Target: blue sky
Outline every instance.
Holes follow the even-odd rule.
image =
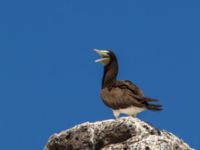
[[[99,64],[93,63],[99,56],[91,49],[96,48],[102,49],[111,48],[118,56],[120,68],[119,79],[129,79],[138,85],[144,92],[146,96],[159,98],[164,107],[164,111],[159,113],[147,111],[139,114],[139,118],[149,122],[159,128],[167,130],[182,138],[194,148],[200,148],[199,116],[200,112],[199,106],[200,102],[199,96],[200,74],[200,1],[177,0],[161,1],[144,1],[128,0],[124,1],[114,0],[103,0],[99,1],[89,0],[61,0],[57,1],[47,0],[36,0],[32,1],[22,0],[9,0],[0,2],[0,99],[0,131],[1,135],[0,140],[1,149],[5,149],[30,150],[38,150],[43,148],[49,136],[54,133],[87,121],[91,122],[113,118],[112,112],[101,101],[99,96],[103,67]]]

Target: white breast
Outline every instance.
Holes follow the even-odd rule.
[[[145,108],[143,108],[131,106],[131,107],[126,108],[122,109],[114,110],[113,111],[114,114],[116,118],[117,117],[121,114],[119,113],[126,114],[132,116],[136,116],[137,114],[138,113],[139,113],[145,110]]]

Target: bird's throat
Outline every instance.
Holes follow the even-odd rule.
[[[108,88],[112,87],[115,82],[116,82],[118,71],[118,65],[117,61],[112,61],[111,63],[104,67],[104,73],[102,81],[102,88],[108,87]]]

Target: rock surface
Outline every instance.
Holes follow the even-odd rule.
[[[145,122],[142,121],[136,118],[126,117],[127,118],[122,118],[115,120],[108,120],[91,123],[87,122],[76,126],[70,129],[55,134],[50,137],[47,144],[44,149],[45,150],[104,150],[193,150],[189,146],[180,139],[171,133],[163,130],[159,130]]]

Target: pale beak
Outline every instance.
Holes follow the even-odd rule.
[[[109,63],[110,59],[109,55],[109,51],[105,50],[101,50],[95,49],[93,50],[98,53],[102,58],[95,60],[95,62],[100,62],[104,64],[105,65]]]

